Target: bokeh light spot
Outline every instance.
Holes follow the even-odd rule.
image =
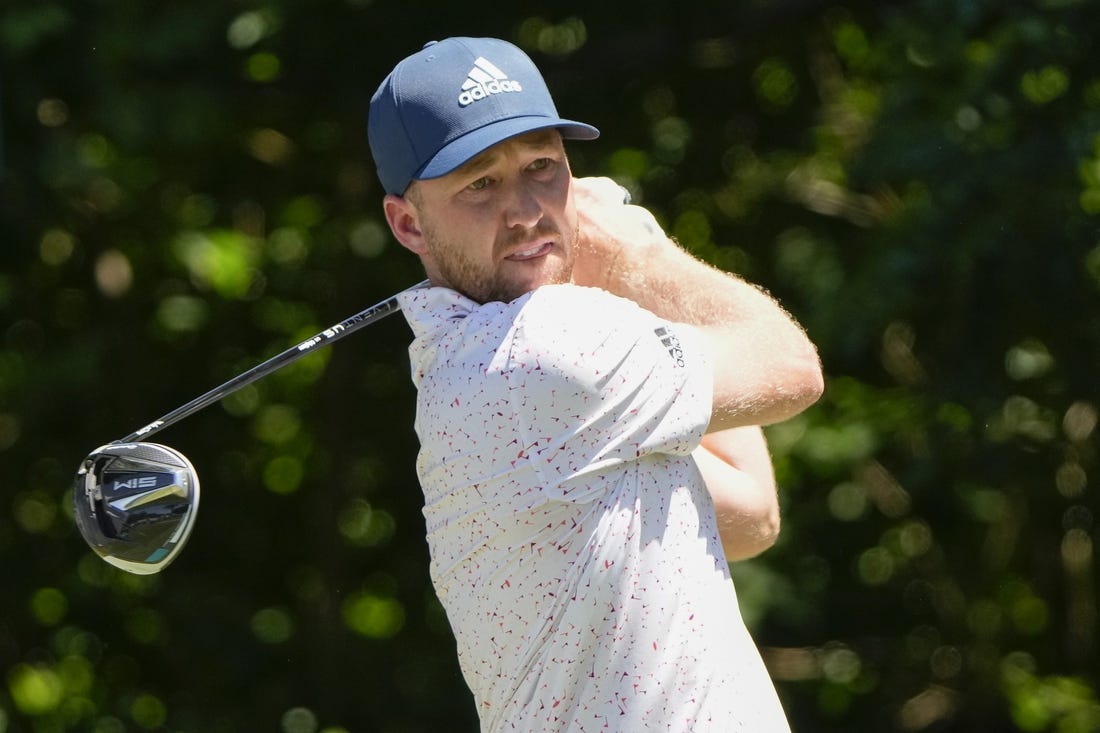
[[[294,493],[299,489],[304,473],[304,468],[301,460],[293,456],[283,455],[276,457],[266,464],[263,475],[264,484],[269,491],[282,495]]]
[[[405,620],[405,610],[401,603],[393,598],[364,591],[355,594],[345,601],[342,609],[344,621],[350,629],[357,633],[369,638],[381,639],[394,637],[403,627]]]
[[[31,595],[30,606],[32,614],[37,622],[44,626],[55,626],[63,620],[68,611],[69,604],[67,598],[60,590],[47,586],[36,591]]]
[[[286,611],[276,608],[265,608],[256,612],[251,619],[250,626],[253,635],[262,642],[268,644],[278,644],[288,641],[294,634],[294,622]]]

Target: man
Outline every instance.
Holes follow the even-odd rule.
[[[823,383],[815,348],[785,312],[762,291],[691,257],[665,235],[645,208],[624,205],[622,189],[608,179],[573,179],[562,140],[595,138],[596,128],[559,117],[539,71],[517,47],[495,39],[452,38],[426,47],[398,64],[371,99],[369,140],[384,189],[384,212],[395,238],[420,257],[433,287],[404,295],[401,304],[416,337],[409,350],[418,397],[416,420],[432,579],[456,635],[461,668],[476,700],[483,731],[786,731],[788,725],[771,682],[740,616],[726,560],[753,555],[772,544],[779,524],[774,482],[760,426],[793,416],[819,398]]]

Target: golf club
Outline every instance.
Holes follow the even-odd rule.
[[[86,457],[76,475],[73,493],[73,501],[76,524],[87,544],[108,563],[134,574],[152,574],[163,570],[181,551],[193,528],[199,502],[199,481],[194,467],[182,453],[161,444],[145,442],[147,438],[308,354],[400,310],[399,296],[403,293],[426,287],[431,283],[425,280],[322,331],[311,338],[273,357],[124,437],[98,448]],[[623,205],[632,203],[629,191],[622,186]]]
[[[193,527],[199,503],[199,481],[194,467],[182,453],[163,445],[143,441],[148,437],[314,351],[400,310],[399,293],[324,330],[200,396],[125,437],[96,449],[81,464],[74,483],[73,501],[76,524],[87,544],[108,563],[134,574],[151,574],[163,570],[181,551]],[[426,287],[430,282],[425,280],[401,292],[407,292]]]

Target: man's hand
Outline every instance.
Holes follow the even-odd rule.
[[[624,203],[625,190],[611,178],[574,178],[574,188],[578,219],[579,235],[573,281],[579,285],[598,287],[614,292],[616,267],[621,261],[625,250],[631,252],[630,256],[637,256],[648,248],[668,246],[669,240],[651,213],[642,207]]]

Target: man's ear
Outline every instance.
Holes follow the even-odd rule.
[[[407,198],[391,194],[387,194],[383,200],[383,207],[387,222],[396,239],[409,250],[419,255],[423,255],[427,252],[416,208]]]

